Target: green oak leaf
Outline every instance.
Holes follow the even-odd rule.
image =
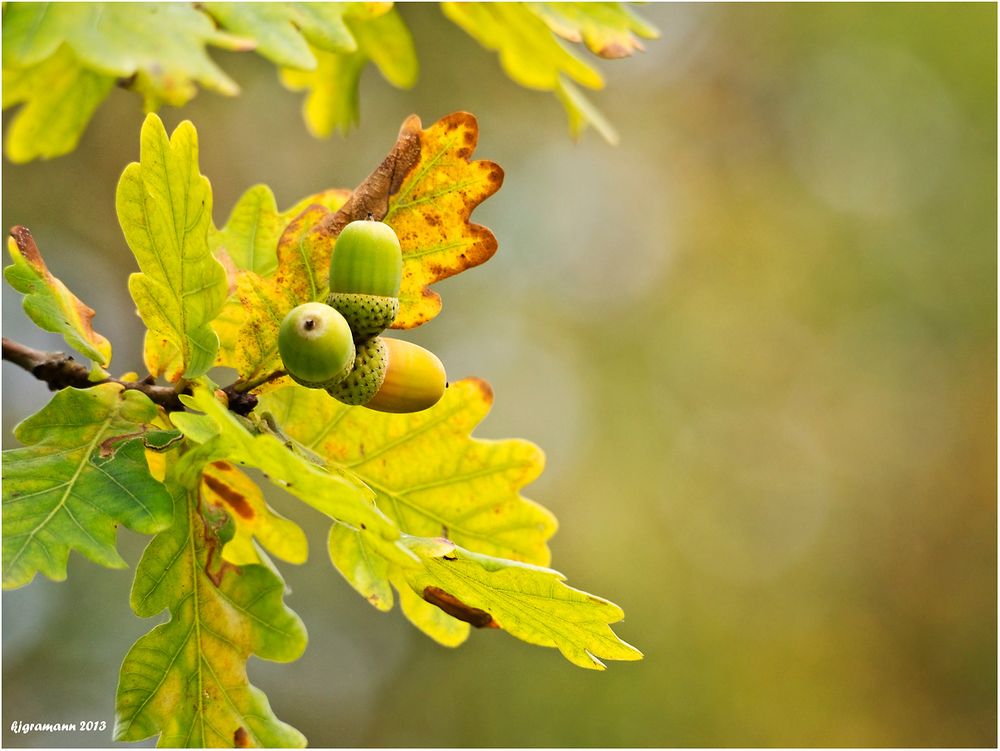
[[[552,91],[556,87],[559,75],[563,74],[592,89],[600,89],[604,84],[601,75],[593,68],[575,56],[554,38],[547,24],[524,3],[443,2],[441,6],[445,15],[488,49],[498,52],[503,70],[517,83],[531,89]]]
[[[303,107],[303,115],[310,132],[317,137],[326,137],[337,131],[346,132],[359,121],[359,86],[361,73],[369,61],[375,64],[384,78],[396,88],[410,89],[415,83],[418,73],[418,63],[412,37],[401,17],[386,4],[369,4],[355,3],[343,17],[356,45],[355,50],[339,52],[316,48],[312,50],[317,62],[314,68],[305,69],[295,66],[284,66],[280,72],[282,84],[293,91],[308,90]]]
[[[188,3],[11,3],[4,9],[3,30],[3,68],[19,68],[34,65],[52,54],[63,43],[87,70],[116,79],[143,78],[147,108],[153,108],[163,101],[175,104],[186,103],[196,92],[195,82],[224,94],[235,95],[239,88],[209,57],[205,47],[209,44],[231,48],[247,47],[247,41],[235,39],[217,30],[209,17]]]
[[[336,521],[331,527],[328,538],[328,552],[332,562],[354,588],[360,593],[375,607],[383,612],[391,610],[393,603],[392,589],[389,580],[390,564],[388,560],[368,548],[355,528]]]
[[[24,310],[34,323],[44,330],[61,334],[69,345],[102,366],[108,366],[111,358],[111,343],[93,329],[92,322],[95,312],[78,298],[57,278],[48,269],[28,229],[19,226],[13,228],[8,243],[8,249],[14,263],[4,269],[4,277],[13,288],[25,295],[23,303]]]
[[[199,173],[197,135],[191,122],[181,122],[169,140],[159,117],[149,114],[142,127],[140,162],[130,164],[121,175],[116,195],[116,207],[121,228],[142,272],[129,278],[129,289],[147,329],[143,358],[151,374],[176,381],[205,374],[214,364],[219,341],[210,324],[222,308],[227,294],[226,272],[209,248],[208,233],[212,223],[212,196],[209,181]]]
[[[5,4],[3,18],[3,108],[25,103],[9,125],[6,146],[8,157],[17,162],[59,156],[74,149],[92,114],[116,83],[141,95],[147,112],[164,105],[183,106],[196,94],[198,85],[229,96],[238,93],[238,87],[208,56],[209,46],[238,51],[254,50],[278,65],[281,81],[290,89],[308,91],[302,110],[308,129],[317,137],[348,129],[358,121],[359,79],[368,62],[373,62],[387,81],[400,89],[414,86],[419,67],[411,34],[390,3],[274,3],[92,3],[13,2]],[[557,38],[580,43],[605,58],[623,57],[642,49],[640,38],[655,38],[659,32],[622,3],[595,3],[442,3],[445,14],[486,48],[498,52],[505,72],[520,85],[553,92],[565,107],[574,137],[593,124],[609,142],[618,139],[614,129],[572,82],[596,89],[604,85],[598,72],[563,48]]]
[[[293,21],[305,38],[313,47],[333,52],[353,52],[357,47],[357,43],[344,19],[346,15],[357,13],[359,9],[351,3],[343,2],[295,2],[284,4],[288,7]]]
[[[2,28],[2,59],[4,68],[33,66],[54,54],[72,30],[76,11],[51,2],[17,2],[5,4]]]
[[[423,560],[424,567],[406,569],[405,577],[411,588],[425,599],[456,618],[479,628],[499,628],[528,643],[556,648],[572,663],[584,668],[603,670],[605,666],[600,658],[612,660],[639,660],[643,654],[616,636],[609,625],[623,619],[624,614],[620,608],[607,600],[565,585],[563,575],[551,569],[474,553],[440,539],[423,539],[405,536],[401,541]]]
[[[253,3],[211,2],[203,4],[204,9],[223,27],[255,42],[255,51],[277,64],[306,69],[315,68],[316,62],[308,43],[294,23],[290,3],[257,2]]]
[[[5,150],[11,162],[22,163],[38,158],[48,159],[69,153],[75,148],[95,110],[110,92],[116,82],[114,77],[88,69],[67,47],[60,47],[56,53],[27,67],[11,68],[4,66],[2,76],[2,106],[4,110],[15,105],[23,104],[6,129]],[[31,3],[11,3],[10,7],[35,5]],[[4,17],[4,31],[7,27],[7,10]]]
[[[318,64],[309,43],[320,49],[341,53],[356,51],[357,45],[344,20],[344,14],[350,11],[350,3],[307,3],[293,2],[283,3],[265,2],[243,3],[211,2],[203,4],[204,9],[223,27],[231,32],[254,41],[256,52],[278,65],[305,70],[314,70]]]
[[[65,580],[68,553],[74,548],[98,564],[117,569],[126,565],[115,547],[115,534],[118,523],[144,534],[154,533],[169,525],[171,513],[169,493],[150,475],[141,439],[115,443],[115,437],[139,433],[157,417],[157,407],[144,395],[116,384],[103,384],[84,390],[68,388],[57,393],[47,406],[15,428],[15,437],[27,446],[3,452],[3,586],[8,589],[30,583],[37,571],[54,580]]]
[[[413,558],[395,544],[400,534],[396,524],[373,504],[371,492],[362,486],[315,464],[294,451],[270,432],[256,432],[219,402],[208,388],[198,384],[190,397],[181,397],[187,406],[204,414],[170,413],[171,421],[192,440],[214,448],[211,460],[223,459],[259,469],[273,482],[331,518],[361,529],[366,543],[396,562],[408,565],[413,563]]]
[[[197,490],[181,485],[173,472],[166,479],[173,492],[173,525],[152,540],[138,565],[130,599],[133,610],[141,617],[152,617],[168,609],[171,618],[139,639],[127,654],[121,668],[116,700],[115,740],[136,741],[158,734],[160,747],[304,747],[306,740],[301,733],[276,718],[264,693],[249,683],[245,665],[251,655],[279,662],[295,661],[306,648],[307,635],[301,620],[281,601],[286,587],[277,573],[266,565],[247,565],[237,568],[219,559],[220,539],[199,508]]]

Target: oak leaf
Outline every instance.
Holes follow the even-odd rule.
[[[541,474],[544,458],[540,449],[524,440],[486,441],[470,437],[492,404],[492,393],[484,382],[470,379],[451,384],[442,400],[431,409],[408,415],[390,415],[344,405],[319,392],[292,384],[262,395],[260,409],[267,410],[299,448],[322,458],[331,471],[337,471],[371,491],[378,507],[406,534],[432,537],[446,535],[470,548],[517,560],[547,563],[551,555],[546,543],[557,527],[554,517],[544,508],[520,495],[518,490]],[[343,523],[332,526],[327,547],[334,566],[361,595],[382,611],[391,609],[393,601],[392,585],[398,590],[401,608],[414,625],[441,643],[453,646],[464,640],[469,629],[414,595],[405,583],[405,571],[413,565],[411,561],[393,562],[386,559],[356,527]]]
[[[593,125],[609,143],[617,143],[618,135],[614,128],[573,83],[593,89],[601,89],[605,83],[599,72],[564,47],[554,35],[572,42],[584,42],[590,51],[604,58],[625,57],[643,48],[637,36],[655,38],[659,32],[621,3],[514,3],[442,2],[443,13],[487,49],[497,51],[503,70],[512,80],[528,88],[553,92],[566,110],[572,136],[578,137],[588,125]]]
[[[350,197],[337,212],[327,216],[312,230],[332,253],[332,244],[345,225],[351,221],[370,217],[387,222],[396,232],[400,241],[403,257],[403,274],[400,295],[400,309],[392,328],[414,328],[432,319],[442,310],[441,298],[429,285],[488,261],[497,250],[496,239],[489,229],[469,222],[472,211],[502,186],[503,172],[499,165],[485,160],[470,160],[478,140],[478,124],[474,116],[465,112],[454,112],[424,129],[419,118],[413,114],[402,125],[396,143],[382,162],[352,193]]]
[[[213,366],[220,340],[209,324],[221,310],[228,292],[224,267],[212,256],[208,243],[212,206],[211,188],[207,179],[199,173],[197,135],[190,121],[181,123],[168,140],[163,124],[156,115],[149,114],[142,127],[140,162],[130,164],[121,175],[116,195],[116,207],[122,230],[142,272],[129,278],[129,289],[147,329],[143,355],[148,369],[155,376],[164,375],[170,382],[202,375]]]
[[[170,497],[161,483],[151,477],[141,440],[126,441],[112,452],[101,449],[119,436],[140,435],[157,417],[157,407],[142,393],[109,383],[82,390],[68,388],[58,392],[43,409],[15,428],[15,437],[26,446],[3,452],[3,587],[19,587],[31,581],[37,571],[54,580],[65,580],[68,553],[74,548],[95,562],[113,569],[126,565],[114,546],[118,523],[148,535],[166,527],[170,519]]]
[[[70,152],[76,147],[92,115],[114,86],[116,78],[89,69],[67,48],[63,47],[51,56],[25,67],[9,68],[4,65],[2,77],[2,106],[4,110],[22,104],[6,128],[5,149],[8,158],[15,163],[24,163],[37,158],[53,158]],[[5,11],[4,26],[6,30],[6,13],[13,12],[14,6],[29,6],[33,3],[11,3],[11,10]]]
[[[281,601],[286,586],[272,568],[262,565],[245,565],[236,570],[219,558],[220,541],[202,516],[197,491],[169,473],[167,480],[173,491],[173,523],[150,542],[138,566],[130,600],[133,610],[141,617],[152,617],[168,609],[171,618],[139,639],[126,655],[121,668],[116,700],[115,740],[136,741],[158,734],[160,747],[232,747],[238,737],[259,747],[303,747],[307,743],[301,733],[276,718],[264,693],[250,684],[245,665],[251,655],[283,663],[297,659],[306,647],[306,632],[301,620]]]
[[[456,618],[475,627],[502,629],[519,639],[535,645],[558,648],[566,659],[583,668],[602,670],[606,667],[600,658],[615,660],[640,660],[643,654],[619,638],[609,626],[623,619],[624,614],[619,607],[604,599],[568,586],[563,575],[551,569],[474,553],[443,540],[425,540],[404,536],[402,543],[418,554],[425,564],[422,568],[413,567],[405,571],[406,580],[425,600]]]
[[[418,66],[413,40],[404,22],[390,3],[351,3],[342,5],[342,23],[353,46],[344,45],[339,49],[325,48],[314,41],[311,50],[315,65],[285,65],[280,72],[282,84],[295,91],[307,90],[302,113],[307,126],[314,136],[325,137],[338,130],[344,133],[359,121],[359,85],[362,72],[369,62],[373,62],[385,79],[398,88],[411,88],[416,82]]]
[[[111,344],[106,338],[94,330],[92,323],[95,312],[78,298],[57,278],[48,269],[28,229],[17,225],[11,231],[11,236],[8,240],[8,249],[14,263],[4,269],[4,277],[12,287],[25,295],[22,307],[34,323],[44,330],[61,334],[69,345],[102,366],[108,366],[111,358]]]

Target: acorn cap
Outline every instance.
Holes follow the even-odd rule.
[[[387,354],[387,367],[381,386],[372,398],[363,405],[369,409],[392,413],[410,413],[424,410],[436,404],[444,394],[447,384],[445,369],[439,358],[427,349],[407,341],[389,338],[382,338]]]
[[[399,241],[393,229],[383,222],[368,220],[358,220],[346,225],[336,240],[331,257],[329,273],[329,288],[331,292],[368,294],[383,297],[397,297],[400,289],[402,270],[402,255]]]
[[[399,299],[395,297],[388,297],[356,293],[331,292],[327,299],[327,304],[339,311],[348,323],[356,342],[364,341],[379,334],[393,322],[399,310]]]
[[[381,338],[375,337],[357,345],[355,361],[352,368],[345,378],[334,385],[327,388],[327,392],[341,402],[354,406],[365,404],[377,393],[385,377],[388,356],[387,349]]]

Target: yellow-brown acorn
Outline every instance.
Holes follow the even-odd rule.
[[[387,367],[380,387],[373,397],[363,405],[369,409],[392,413],[412,413],[430,408],[441,399],[447,386],[446,372],[441,360],[427,349],[407,341],[382,337],[387,353]]]
[[[346,404],[361,405],[374,410],[392,413],[409,413],[421,411],[434,405],[441,399],[447,386],[445,369],[439,358],[424,348],[407,341],[383,337],[375,337],[358,346],[355,364],[348,376],[326,390],[330,395]]]

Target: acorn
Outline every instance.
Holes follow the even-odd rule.
[[[383,338],[387,353],[387,368],[381,385],[376,393],[364,406],[370,409],[392,413],[411,413],[428,409],[441,399],[447,387],[446,372],[440,359],[429,350],[407,341],[389,338]]]
[[[336,240],[331,257],[329,272],[329,293],[327,303],[338,310],[348,322],[356,342],[362,342],[380,333],[392,323],[400,309],[398,297],[402,275],[402,254],[398,237],[389,225],[375,220],[357,220],[346,225]]]
[[[335,398],[349,405],[361,405],[374,410],[392,413],[409,413],[421,411],[435,405],[443,395],[447,386],[445,370],[439,358],[424,348],[407,341],[376,336],[359,346],[354,368],[346,378],[326,390]]]
[[[337,310],[320,302],[309,302],[296,307],[285,316],[279,329],[278,348],[285,369],[291,378],[301,385],[312,388],[322,388],[334,385],[345,378],[351,371],[356,359],[355,345],[349,324]]]

